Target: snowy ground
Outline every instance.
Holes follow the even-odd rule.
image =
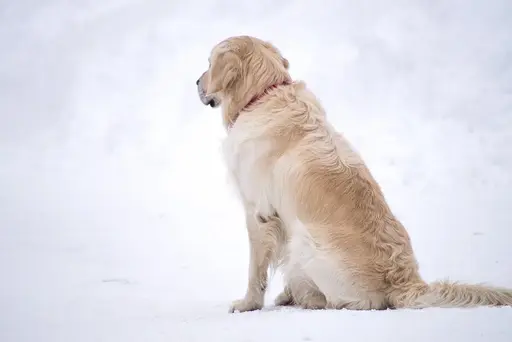
[[[386,194],[395,213],[403,220],[411,235],[423,275],[428,281],[444,278],[512,286],[512,216],[508,211],[512,205],[512,78],[511,1],[499,1],[293,1],[119,0],[19,0],[0,3],[0,342],[163,341],[367,341],[371,338],[387,341],[512,341],[512,309],[438,310],[369,312],[278,310],[270,306],[281,285],[277,276],[268,294],[268,306],[261,312],[228,315],[229,302],[244,295],[246,282],[247,242],[241,209],[228,185],[218,149],[224,135],[219,112],[201,106],[195,91],[195,79],[206,69],[209,49],[221,39],[234,34],[252,34],[274,42],[290,61],[292,77],[306,80],[325,105],[335,126],[346,134],[363,155]]]

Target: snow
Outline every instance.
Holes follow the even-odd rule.
[[[281,289],[279,274],[273,278],[265,309],[259,312],[227,314],[229,303],[245,294],[248,248],[242,211],[229,184],[220,154],[220,142],[224,136],[219,111],[204,107],[196,96],[195,81],[207,66],[207,57],[213,44],[230,35],[249,34],[273,41],[290,61],[292,77],[305,80],[322,101],[337,129],[345,133],[362,155],[384,190],[391,206],[410,233],[423,276],[430,281],[446,278],[471,282],[483,282],[512,287],[512,260],[510,249],[512,218],[508,211],[512,203],[512,45],[509,1],[305,1],[214,1],[114,0],[62,1],[17,0],[0,4],[0,321],[0,342],[121,341],[364,341],[371,339],[398,341],[511,341],[512,308],[398,310],[378,312],[316,311],[272,307],[272,299]]]

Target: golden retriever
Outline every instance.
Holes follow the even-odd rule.
[[[285,289],[275,300],[276,305],[296,305],[309,309],[342,308],[360,310],[396,308],[496,306],[512,304],[512,289],[444,282],[428,284],[421,278],[407,231],[391,211],[380,188],[361,158],[351,147],[348,141],[332,127],[320,102],[302,81],[293,82],[288,71],[289,63],[272,44],[250,36],[235,36],[220,42],[211,51],[209,69],[196,81],[200,100],[206,105],[221,107],[225,127],[228,133],[223,145],[225,160],[244,207],[250,246],[250,259],[248,285],[245,297],[232,303],[229,312],[258,310],[263,307],[269,266],[277,267],[283,272]]]

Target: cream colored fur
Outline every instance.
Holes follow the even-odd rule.
[[[228,38],[213,48],[210,58],[211,66],[198,80],[199,94],[203,103],[221,107],[228,134],[223,146],[226,164],[236,185],[245,210],[250,246],[249,280],[245,297],[231,304],[230,312],[257,310],[263,307],[269,267],[273,265],[283,271],[286,289],[276,298],[276,305],[297,305],[310,309],[341,308],[360,310],[393,308],[448,307],[467,307],[483,305],[512,305],[512,290],[478,285],[463,285],[448,282],[428,284],[421,278],[408,233],[391,211],[380,188],[361,158],[351,147],[348,141],[329,124],[323,107],[304,82],[278,85],[291,80],[288,70],[288,62],[273,45],[253,37],[241,36]],[[264,96],[247,106],[252,99],[260,94]]]

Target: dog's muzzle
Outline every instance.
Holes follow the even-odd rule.
[[[198,94],[200,99],[203,104],[208,106],[208,105],[213,108],[217,107],[219,104],[219,102],[213,95],[207,96],[201,83],[201,79],[198,79],[196,82]]]

